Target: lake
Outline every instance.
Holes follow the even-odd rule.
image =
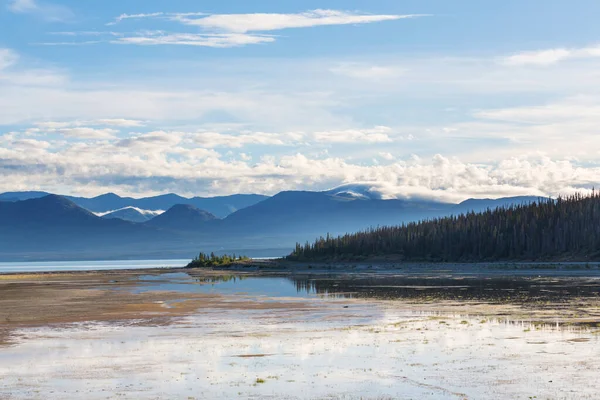
[[[97,261],[61,261],[39,262],[0,262],[0,274],[5,273],[36,272],[80,271],[103,270],[143,269],[173,267],[183,267],[189,263],[189,259],[176,259],[172,260],[119,260]]]

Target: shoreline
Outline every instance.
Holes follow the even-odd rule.
[[[420,280],[442,279],[468,283],[474,280],[495,280],[502,279],[517,282],[536,281],[541,285],[556,278],[568,285],[593,284],[600,276],[600,270],[571,271],[547,270],[524,270],[518,271],[475,269],[440,269],[439,265],[424,269],[365,269],[351,270],[322,267],[316,268],[291,268],[273,267],[270,261],[270,266],[254,263],[213,269],[164,268],[86,271],[68,271],[0,274],[0,330],[8,326],[41,325],[52,323],[66,323],[96,320],[108,320],[112,321],[169,317],[186,315],[200,308],[220,307],[229,301],[234,307],[251,308],[265,305],[234,294],[209,294],[191,291],[183,292],[168,288],[136,292],[137,288],[149,282],[179,282],[184,279],[184,284],[207,284],[199,281],[206,279],[218,279],[223,277],[286,278],[321,282],[324,288],[329,290],[328,284],[336,277],[348,282],[381,278],[380,282],[385,283],[387,279],[408,279],[415,288],[422,284]],[[495,308],[514,308],[509,314],[516,314],[514,307],[522,309],[518,314],[522,314],[529,307],[535,311],[544,310],[545,317],[561,317],[566,308],[580,306],[580,312],[587,308],[589,316],[597,316],[600,323],[600,297],[584,297],[568,294],[558,297],[548,304],[542,302],[520,298],[506,299],[498,297],[451,299],[424,293],[410,297],[381,296],[347,297],[346,301],[391,302],[399,306],[411,308],[422,308],[432,311],[461,309],[467,313],[490,312]],[[182,273],[186,276],[174,277],[169,275]],[[164,306],[169,302],[173,302],[173,306]],[[348,284],[348,290],[353,290],[353,286]],[[374,289],[387,286],[375,285]]]
[[[520,276],[528,273],[542,275],[552,275],[552,272],[560,272],[560,276],[571,271],[581,276],[580,272],[587,272],[593,275],[600,275],[600,262],[478,262],[474,263],[434,262],[400,262],[376,260],[371,260],[353,262],[349,261],[291,261],[279,259],[257,259],[213,267],[199,268],[176,267],[170,266],[142,268],[109,268],[87,269],[28,271],[17,271],[3,272],[0,267],[0,282],[3,277],[19,275],[40,276],[79,274],[108,274],[131,273],[178,272],[194,270],[263,273],[374,273],[382,274],[391,273],[430,273],[439,272],[457,274],[495,274],[502,273]]]

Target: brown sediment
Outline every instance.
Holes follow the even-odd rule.
[[[235,355],[232,357],[243,358],[261,358],[265,357],[274,356],[274,354],[250,354],[246,355]]]
[[[0,275],[0,346],[10,344],[11,334],[15,329],[82,322],[101,322],[136,321],[141,324],[147,323],[152,325],[169,323],[172,318],[191,314],[200,309],[266,309],[295,308],[302,309],[311,306],[301,302],[286,303],[278,302],[260,302],[246,301],[242,298],[230,298],[213,294],[185,293],[165,291],[149,291],[137,294],[133,290],[139,283],[138,277],[152,273],[161,274],[165,271],[145,271],[138,271],[22,274]]]

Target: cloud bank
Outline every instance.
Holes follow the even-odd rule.
[[[503,60],[506,65],[513,66],[525,66],[529,65],[546,66],[570,59],[582,59],[600,57],[600,45],[596,46],[581,48],[574,48],[570,49],[562,48],[551,49],[518,53],[507,57]]]

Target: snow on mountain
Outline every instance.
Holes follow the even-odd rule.
[[[355,183],[353,184],[347,184],[325,191],[325,193],[338,197],[348,199],[375,200],[380,200],[384,198],[381,192],[377,190],[377,188],[372,185],[368,184],[363,184]]]

